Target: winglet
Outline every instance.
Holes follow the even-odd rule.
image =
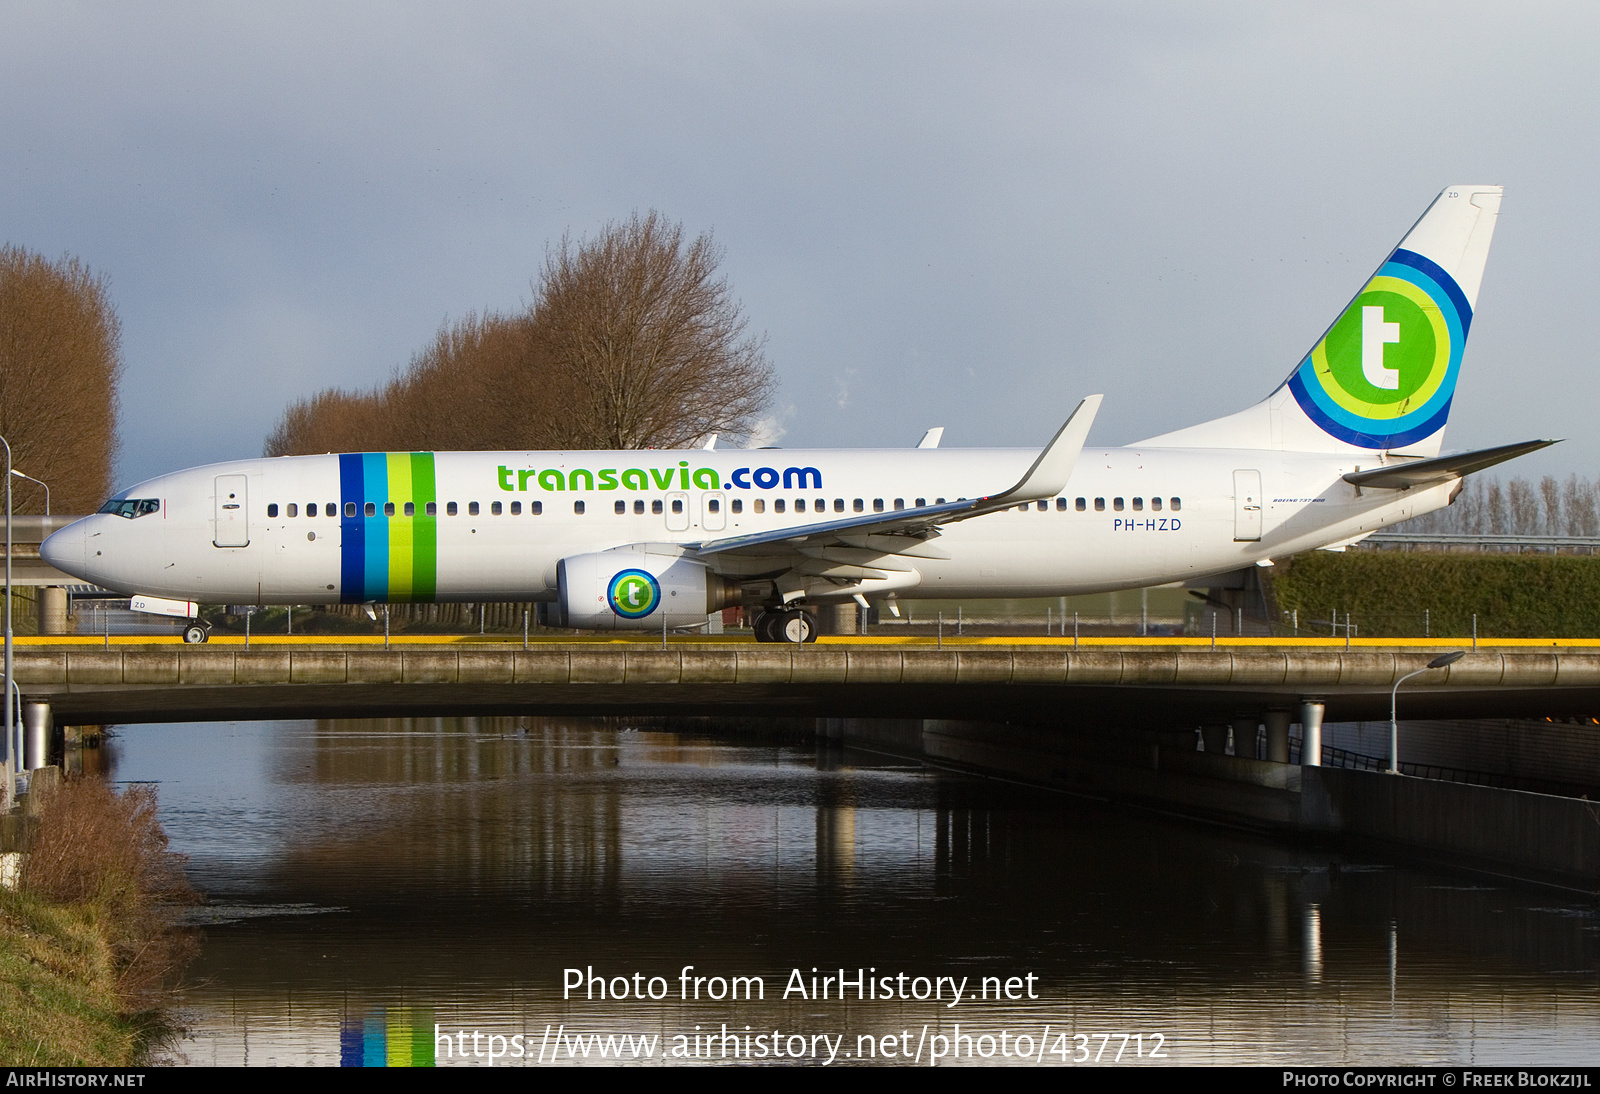
[[[1019,482],[1010,489],[987,500],[994,503],[1008,503],[1054,497],[1064,489],[1084,445],[1089,431],[1103,399],[1103,395],[1097,394],[1084,398]]]

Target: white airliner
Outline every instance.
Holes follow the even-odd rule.
[[[799,642],[815,636],[807,605],[847,600],[888,606],[905,599],[1057,596],[1187,581],[1314,549],[1351,544],[1379,528],[1450,504],[1466,474],[1554,442],[1540,440],[1441,458],[1442,439],[1501,197],[1501,187],[1461,185],[1444,190],[1282,384],[1265,400],[1236,414],[1119,448],[1084,447],[1101,396],[1086,397],[1044,449],[942,450],[933,430],[916,449],[358,453],[243,460],[168,474],[134,486],[44,542],[41,554],[62,571],[134,597],[134,608],[194,619],[184,637],[205,641],[196,603],[306,604],[411,601],[539,601],[548,624],[605,630],[655,630],[705,625],[709,612],[740,603],[753,613],[758,638]]]

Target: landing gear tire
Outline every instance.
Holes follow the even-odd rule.
[[[777,628],[778,640],[798,644],[815,642],[817,636],[815,623],[809,613],[802,610],[792,610],[780,616]]]
[[[757,642],[775,642],[781,640],[777,633],[778,624],[782,622],[784,617],[782,613],[762,611],[756,615],[752,627]]]
[[[192,622],[185,627],[182,633],[184,644],[198,644],[207,643],[209,636],[209,628],[202,623]]]

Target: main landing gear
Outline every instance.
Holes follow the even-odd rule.
[[[187,644],[199,644],[207,642],[209,637],[209,626],[201,621],[196,620],[188,623],[182,633],[183,641]]]
[[[776,611],[763,611],[757,614],[753,626],[757,642],[785,642],[797,644],[815,642],[817,635],[815,619],[808,613],[798,608]]]

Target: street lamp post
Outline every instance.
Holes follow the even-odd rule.
[[[46,517],[50,517],[50,491],[48,485],[43,481],[28,475],[18,470],[10,469],[10,475],[30,481],[34,482],[42,487],[45,492],[45,497]]]
[[[1430,661],[1425,667],[1408,674],[1397,680],[1391,692],[1391,719],[1389,749],[1389,765],[1386,773],[1399,775],[1398,760],[1397,695],[1399,686],[1407,680],[1432,670],[1448,666],[1465,657],[1465,650],[1457,650],[1439,656]]]

